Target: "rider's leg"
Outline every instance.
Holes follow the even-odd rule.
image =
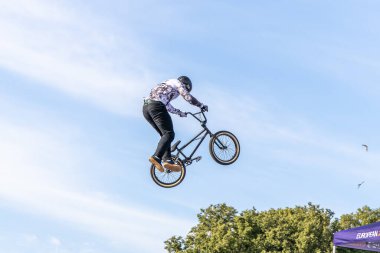
[[[164,105],[162,103],[156,104],[149,104],[148,106],[152,105],[150,110],[149,110],[151,118],[152,118],[154,123],[159,130],[161,134],[161,138],[157,146],[156,150],[155,155],[161,159],[163,158],[164,154],[171,156],[171,154],[166,152],[170,151],[171,142],[174,140],[175,133],[174,133],[172,120]]]
[[[175,134],[174,133],[172,120],[164,105],[161,103],[153,103],[149,104],[146,111],[148,112],[146,118],[159,133],[160,133],[161,137],[154,155],[163,161],[163,166],[168,169],[174,171],[180,171],[181,167],[173,162],[171,158],[171,143],[174,139]],[[154,163],[154,156],[151,160],[152,163]]]
[[[143,112],[145,117],[148,121],[160,134],[161,138],[157,146],[156,152],[155,152],[154,156],[160,159],[164,159],[164,167],[173,170],[180,170],[179,166],[175,164],[168,164],[167,160],[171,159],[171,153],[170,146],[171,148],[171,143],[174,139],[174,133],[172,120],[164,105],[159,102],[157,103],[152,103],[144,106]],[[155,164],[153,157],[150,161]]]
[[[144,117],[157,132],[162,138],[162,134],[160,130],[154,121],[152,117],[150,111],[153,109],[149,107],[151,106],[145,104],[143,107],[143,113]],[[164,172],[164,169],[161,163],[162,158],[155,155],[151,155],[153,156],[149,157],[149,160],[159,171]]]
[[[162,159],[164,160],[168,160],[172,158],[171,151],[171,147],[169,147],[164,153]]]
[[[144,105],[143,110],[143,114],[145,118],[150,124],[157,132],[161,137],[162,135],[162,134],[160,130],[154,121],[150,114],[148,109],[148,105]]]

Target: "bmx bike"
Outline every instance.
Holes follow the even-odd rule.
[[[193,138],[188,142],[182,146],[178,147],[181,142],[180,140],[174,143],[171,148],[171,152],[176,154],[172,155],[173,161],[181,167],[181,170],[177,172],[166,169],[164,169],[164,172],[160,172],[154,165],[151,165],[150,171],[153,181],[158,185],[165,188],[169,188],[177,186],[184,180],[186,173],[186,166],[191,165],[194,161],[199,162],[202,157],[198,156],[194,157],[194,155],[206,137],[206,136],[210,136],[209,147],[209,151],[212,158],[218,163],[222,165],[228,165],[233,163],[238,159],[240,152],[240,145],[238,139],[230,132],[224,130],[213,133],[206,127],[207,119],[203,111],[195,113],[187,112],[187,114],[193,116],[201,125],[203,129]],[[183,150],[195,141],[199,141],[188,157]]]

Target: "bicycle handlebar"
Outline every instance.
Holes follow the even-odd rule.
[[[206,111],[202,110],[196,113],[188,112],[186,112],[186,114],[190,114],[192,116],[201,123],[204,124],[208,123],[207,122],[207,119],[204,112]],[[203,120],[196,116],[196,115],[200,115],[198,114],[202,114],[202,115],[204,119],[205,120]]]

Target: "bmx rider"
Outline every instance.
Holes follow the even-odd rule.
[[[174,140],[175,134],[171,117],[168,112],[179,115],[181,117],[187,117],[186,113],[174,107],[169,103],[180,95],[189,103],[202,109],[200,110],[208,111],[208,106],[203,104],[190,94],[192,87],[192,83],[188,76],[181,76],[176,79],[169,79],[156,85],[151,91],[148,97],[144,98],[143,113],[145,118],[159,134],[161,137],[154,154],[148,159],[159,171],[164,172],[164,168],[174,171],[180,171],[181,167],[172,160],[171,151],[171,142]]]

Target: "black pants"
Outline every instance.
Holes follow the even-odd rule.
[[[162,102],[156,101],[152,101],[148,104],[144,103],[143,110],[143,114],[145,118],[159,134],[160,134],[161,138],[157,146],[156,153],[155,151],[154,155],[163,160],[171,159],[171,143],[174,139],[175,135],[173,128],[172,120],[165,106]]]

